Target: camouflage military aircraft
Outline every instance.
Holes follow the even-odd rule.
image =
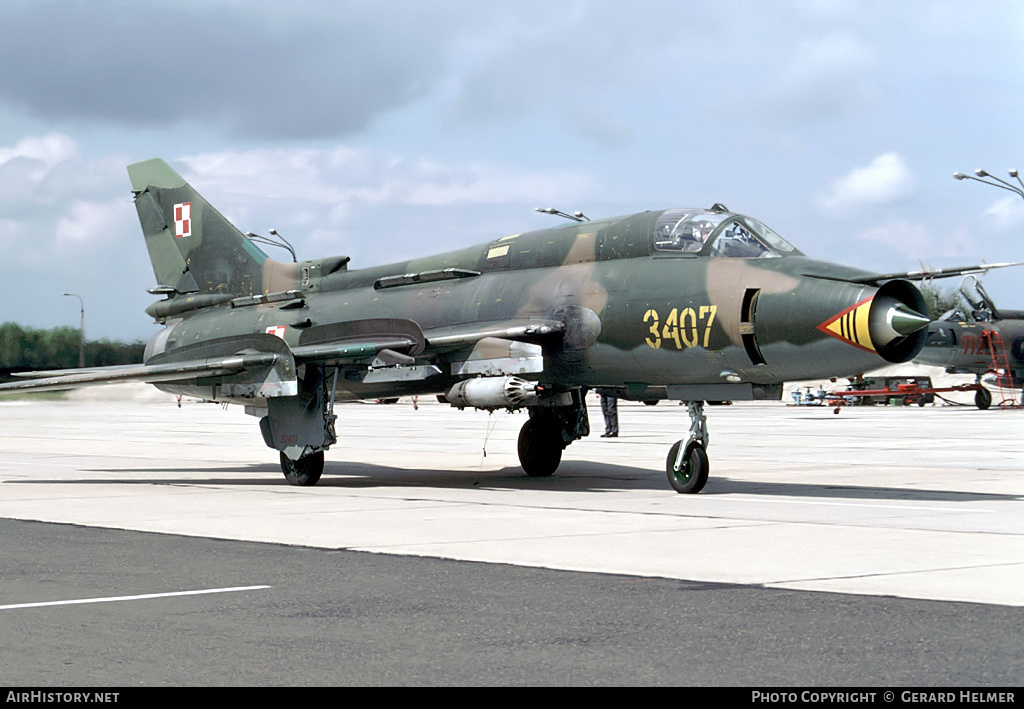
[[[930,324],[925,346],[913,361],[920,363],[946,367],[947,373],[974,374],[979,381],[994,368],[991,337],[981,334],[986,331],[996,332],[1005,352],[1009,378],[1015,390],[1024,389],[1024,311],[998,309],[975,276],[969,276],[961,282],[960,292],[973,309],[969,314],[960,309],[952,309]],[[991,393],[986,389],[979,389],[974,400],[979,408],[986,409],[993,403]]]
[[[784,381],[856,374],[919,355],[927,334],[923,297],[908,280],[809,259],[762,223],[724,208],[657,210],[597,221],[576,220],[556,227],[507,236],[442,255],[352,271],[345,255],[287,264],[272,259],[230,223],[164,162],[157,159],[128,166],[135,203],[158,284],[150,293],[166,296],[146,309],[164,328],[147,344],[144,365],[38,373],[41,379],[5,385],[2,390],[54,389],[131,380],[151,382],[164,391],[242,405],[259,420],[265,444],[278,451],[286,480],[295,485],[315,485],[324,468],[324,452],[337,441],[334,407],[339,402],[432,393],[460,408],[525,409],[530,414],[518,438],[519,459],[528,476],[547,476],[555,471],[567,446],[590,432],[584,397],[588,387],[610,388],[632,400],[672,399],[688,403],[689,434],[670,448],[665,467],[672,487],[682,493],[698,493],[708,479],[706,401],[780,399]]]

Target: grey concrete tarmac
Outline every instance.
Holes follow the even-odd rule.
[[[0,519],[0,535],[4,540],[3,602],[118,598],[104,602],[0,609],[0,685],[10,687],[315,686],[567,686],[872,687],[897,690],[903,687],[1017,687],[1024,667],[1020,651],[1021,613],[1012,607],[770,589],[754,586],[577,572],[133,532]],[[228,588],[251,590],[138,599],[149,594]]]
[[[269,584],[271,590],[0,611],[0,621],[27,642],[28,658],[52,655],[55,648],[25,612],[55,618],[53,627],[82,628],[73,657],[85,656],[93,631],[110,641],[118,632],[65,613],[97,614],[111,622],[122,613],[137,614],[126,635],[171,633],[171,646],[223,652],[232,672],[141,671],[122,659],[120,681],[216,684],[288,683],[287,674],[247,675],[240,667],[270,667],[271,659],[256,646],[279,649],[284,663],[304,656],[326,683],[381,684],[564,684],[939,683],[1004,683],[1021,672],[1019,638],[1024,591],[1024,451],[1019,443],[1022,412],[953,407],[824,408],[755,403],[709,408],[711,480],[699,496],[671,492],[663,471],[668,448],[689,427],[685,409],[665,403],[654,408],[620,401],[620,438],[589,437],[569,447],[554,477],[526,478],[518,468],[514,443],[524,415],[456,410],[430,401],[340,406],[339,443],[328,453],[325,476],[316,488],[290,488],[252,418],[233,408],[174,400],[147,389],[122,386],[78,394],[66,401],[0,401],[0,518],[89,527],[42,526],[60,533],[15,531],[5,521],[2,538],[38,538],[20,558],[16,583],[5,583],[1,605],[218,587]],[[377,578],[359,591],[377,600],[364,608],[366,627],[388,628],[370,657],[404,657],[407,663],[379,674],[333,674],[313,650],[319,642],[337,662],[340,640],[308,634],[321,615],[335,628],[354,589],[338,583]],[[222,561],[241,548],[274,578],[246,571],[214,578],[225,563],[200,561],[211,544]],[[421,657],[446,627],[464,638],[443,671]],[[163,540],[157,568],[181,568],[169,583],[140,562],[142,540]],[[87,552],[99,553],[96,588],[67,579]],[[60,549],[116,530],[129,536],[69,555]],[[845,648],[876,651],[876,658],[841,669]],[[479,642],[517,649],[489,676],[499,656],[482,652]],[[487,659],[476,672],[456,671],[458,652]],[[164,606],[210,609],[202,623],[191,624],[192,609],[161,615]],[[237,627],[276,617],[274,630],[255,627],[239,642]],[[519,642],[510,641],[529,616],[542,622]],[[655,656],[638,651],[646,643],[673,660],[661,669]],[[63,572],[49,577],[43,562],[64,557]],[[584,655],[603,647],[604,658],[587,670]],[[590,423],[600,433],[602,416],[594,398]],[[706,654],[693,672],[679,670],[697,654]],[[312,670],[295,675],[295,683],[317,683]],[[302,597],[302,578],[324,589]],[[417,620],[403,611],[418,605],[431,609]],[[591,611],[587,599],[600,586],[603,600]],[[955,618],[972,618],[974,632]],[[648,598],[633,589],[656,589]]]

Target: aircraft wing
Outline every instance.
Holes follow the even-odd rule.
[[[245,388],[262,396],[290,396],[297,392],[295,361],[283,340],[271,334],[256,333],[251,335],[225,337],[178,348],[152,356],[143,364],[26,373],[31,379],[0,385],[0,392],[65,390],[89,386],[137,381],[148,383],[177,382],[186,384],[213,377],[225,378],[232,386]]]
[[[63,390],[95,385],[110,384],[138,381],[151,383],[188,380],[200,377],[231,375],[254,369],[262,369],[275,365],[279,356],[273,353],[251,353],[225,357],[151,365],[143,364],[41,372],[22,373],[17,376],[40,377],[0,385],[0,393],[19,391],[46,391]]]
[[[1005,262],[1001,263],[986,264],[964,267],[955,267],[939,269],[925,269],[918,271],[884,274],[874,274],[866,276],[840,279],[845,281],[875,285],[885,281],[901,279],[901,280],[920,281],[979,273],[986,273],[992,269],[1024,265],[1024,262]]]
[[[325,365],[370,364],[379,369],[372,377],[386,381],[389,374],[429,376],[440,370],[430,365],[413,366],[416,357],[424,353],[428,361],[434,354],[455,352],[458,372],[490,371],[509,366],[511,360],[519,371],[539,371],[542,362],[540,341],[565,332],[565,324],[558,320],[524,319],[432,329],[426,335],[414,321],[403,319],[368,319],[304,328],[297,345],[291,348],[279,337],[266,333],[227,337],[180,347],[153,356],[144,364],[18,373],[24,380],[0,385],[0,392],[52,391],[128,382],[196,384],[197,380],[219,377],[229,384],[229,391],[268,396],[291,396],[296,394],[296,366],[310,360]]]

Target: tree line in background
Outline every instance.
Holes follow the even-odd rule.
[[[26,327],[13,323],[2,323],[0,327],[0,378],[9,380],[11,372],[77,368],[79,363],[80,330],[68,327],[60,327],[44,330]],[[91,367],[142,363],[145,342],[123,343],[106,340],[90,341],[85,342],[85,367]]]
[[[932,281],[919,284],[919,289],[924,297],[928,310],[927,315],[933,320],[937,319],[949,310],[959,309],[969,314],[972,309],[956,286],[944,289]]]

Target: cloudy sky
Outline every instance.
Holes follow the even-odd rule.
[[[143,312],[155,283],[131,198],[126,164],[161,156],[245,232],[275,228],[296,246],[300,259],[348,254],[354,269],[437,252],[558,223],[533,207],[552,206],[597,217],[718,202],[761,219],[811,256],[880,271],[1024,259],[1024,200],[1008,192],[951,177],[981,167],[1002,177],[1024,161],[1024,5],[1017,0],[719,0],[713,3],[690,0],[518,0],[504,3],[451,0],[304,1],[212,0],[2,0],[0,12],[0,319],[37,327],[78,324],[77,292],[85,299],[88,338],[145,339],[158,329]],[[999,304],[1024,309],[1023,269],[1008,269],[983,281]]]

